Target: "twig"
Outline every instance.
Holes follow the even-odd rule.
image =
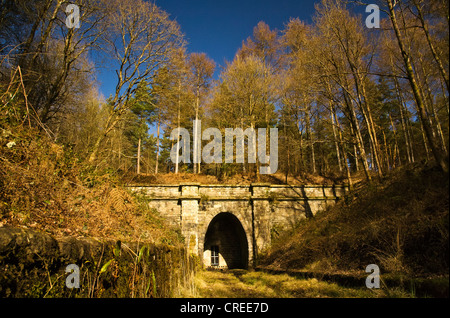
[[[52,137],[48,130],[45,126],[41,121],[39,117],[39,116],[34,108],[28,101],[28,99],[26,91],[20,66],[18,66],[16,71],[20,72],[19,73],[20,78],[20,82],[22,86],[25,100],[26,107],[28,120],[29,126],[31,129],[31,122],[30,118],[31,116],[29,108],[31,107],[36,116],[35,117],[36,122],[38,123],[48,136],[51,140],[52,138]]]
[[[21,69],[19,65],[17,68],[18,73],[19,71],[20,81],[22,85],[23,91],[23,92],[25,100],[26,110],[27,108],[27,114],[29,126],[29,128],[31,128],[30,113],[29,114],[28,100],[27,95],[24,84]]]

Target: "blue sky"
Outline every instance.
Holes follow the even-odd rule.
[[[156,0],[157,5],[170,14],[171,18],[179,23],[188,43],[188,52],[204,52],[217,63],[216,76],[220,73],[220,65],[224,65],[225,60],[231,61],[244,40],[251,36],[254,28],[259,21],[264,21],[273,29],[281,30],[291,17],[294,18],[298,17],[309,24],[314,11],[314,4],[319,0],[188,0]],[[98,79],[101,84],[101,91],[106,98],[115,90],[115,74],[103,71],[99,74]]]
[[[260,20],[265,22],[272,28],[283,29],[290,17],[299,18],[308,22],[314,12],[314,3],[318,1],[306,0],[226,0],[221,1],[213,0],[157,0],[156,4],[170,14],[172,18],[178,21],[189,43],[188,48],[189,52],[205,52],[219,64],[223,64],[224,59],[232,60],[238,48],[242,45],[242,41],[251,35],[255,26]]]

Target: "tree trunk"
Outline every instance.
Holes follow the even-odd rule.
[[[316,173],[315,153],[314,148],[314,144],[312,136],[310,120],[310,110],[309,107],[305,113],[306,124],[307,134],[307,138],[310,148],[311,162],[310,162],[313,173]]]
[[[427,95],[429,103],[429,108],[428,106],[429,111],[431,109],[432,116],[429,116],[430,120],[430,124],[432,127],[435,126],[440,139],[442,149],[445,155],[446,153],[447,155],[447,150],[446,143],[439,117],[438,116],[433,98],[433,95],[430,88],[428,81],[428,77],[426,73],[422,62],[422,58],[419,59],[419,60],[424,77],[423,82],[425,87],[422,89],[426,90]],[[435,123],[432,122],[433,117]]]
[[[141,138],[139,138],[138,142],[137,159],[137,175],[141,174],[140,173],[140,166],[141,150]]]
[[[351,175],[351,171],[348,162],[348,158],[347,153],[345,149],[344,144],[342,133],[342,130],[339,123],[336,117],[336,123],[339,134],[339,144],[342,150],[342,152],[344,160],[344,164],[346,169],[347,177],[349,185],[349,190],[352,191],[353,189],[353,183]],[[358,160],[356,156],[355,158],[357,163]]]
[[[400,90],[399,85],[397,78],[394,77],[394,82],[396,90],[398,100],[401,119],[401,122],[404,135],[406,151],[407,151],[407,158],[409,163],[413,163],[414,161],[413,147],[409,132],[409,127],[406,121],[410,119],[405,118],[404,111],[403,106],[404,108],[404,103],[402,94]]]
[[[181,117],[181,80],[179,80],[178,95],[178,106],[177,121],[177,125],[179,129],[181,125],[181,123],[180,125]],[[179,158],[179,151],[177,151],[176,155],[175,170],[175,174],[178,174],[179,172],[179,162],[178,164]],[[177,134],[177,147],[178,147],[180,140],[180,136],[181,135]]]
[[[287,148],[287,164],[285,172],[285,183],[288,184],[288,179],[290,167],[290,141],[289,143],[286,127],[286,122],[284,119],[284,130],[285,140],[285,144]]]
[[[360,72],[351,57],[349,53],[349,48],[341,42],[341,45],[345,53],[346,58],[349,66],[351,70],[354,83],[356,91],[357,102],[367,126],[367,129],[369,136],[370,143],[372,147],[372,166],[374,161],[377,168],[377,172],[380,178],[383,175],[380,154],[379,146],[376,133],[375,126],[373,122],[370,106],[368,101],[364,83],[364,79],[361,77]],[[351,90],[347,90],[347,92],[349,95]],[[362,144],[362,138],[361,141]]]
[[[160,131],[161,117],[160,110],[158,110],[158,116],[157,133],[156,151],[156,157],[155,170],[155,174],[158,174],[159,162],[159,152],[160,146],[159,148],[160,140]]]
[[[381,150],[379,145],[375,127],[371,110],[370,105],[367,100],[367,97],[364,82],[363,84],[361,80],[362,97],[363,95],[364,102],[362,106],[365,105],[366,109],[366,112],[369,135],[371,142],[373,146],[373,152],[375,160],[377,167],[377,172],[379,177],[383,177],[383,166],[381,158]]]
[[[194,154],[194,158],[197,158],[198,163],[194,163],[194,174],[199,174],[200,172],[201,153],[199,153],[199,142],[201,145],[201,133],[200,131],[200,136],[197,136],[197,130],[195,126],[194,128],[195,130],[193,134],[194,138],[193,150]],[[199,118],[200,90],[200,86],[197,86],[196,96],[195,107],[195,120],[197,121]]]
[[[432,130],[427,120],[427,116],[424,103],[420,95],[420,91],[418,85],[416,81],[414,72],[409,54],[406,51],[397,21],[396,15],[392,1],[393,0],[387,0],[389,9],[389,13],[390,17],[396,36],[405,66],[407,74],[408,79],[410,83],[414,96],[417,106],[420,119],[424,128],[425,133],[428,143],[430,147],[434,157],[437,163],[446,174],[448,171],[448,164],[445,159],[443,154],[439,149],[433,137]]]
[[[244,124],[243,113],[241,116],[241,128],[244,132]],[[245,175],[246,171],[245,159],[244,162],[242,166],[243,172]],[[241,146],[243,150],[245,146],[244,137],[241,142]],[[241,107],[241,112],[243,111]],[[247,168],[250,170],[250,167]],[[236,148],[237,150],[237,147]]]
[[[337,122],[337,120],[334,107],[332,102],[330,101],[329,105],[330,107],[330,111],[332,128],[335,146],[336,150],[337,160],[338,161],[339,171],[342,172],[342,166],[341,162],[339,146],[339,142],[337,137],[335,119]]]
[[[346,92],[344,92],[344,98],[347,108],[349,115],[350,122],[356,143],[356,147],[359,153],[359,156],[363,165],[364,172],[368,181],[372,180],[369,169],[369,166],[367,161],[367,157],[364,145],[364,141],[362,137],[361,132],[354,107],[352,102]],[[358,160],[357,156],[354,160]]]
[[[429,30],[424,18],[422,10],[420,6],[417,2],[416,0],[412,0],[416,8],[418,13],[418,17],[425,35],[426,39],[437,65],[438,65],[439,71],[443,79],[447,89],[447,93],[449,93],[449,78],[446,72],[442,62],[432,42],[430,35]]]
[[[389,112],[389,116],[390,122],[393,130],[395,145],[394,151],[394,155],[393,164],[395,169],[395,158],[398,154],[398,156],[399,165],[401,165],[401,158],[399,150],[397,134],[397,128],[396,128],[391,115]]]

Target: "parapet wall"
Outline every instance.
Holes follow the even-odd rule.
[[[299,186],[261,184],[243,185],[209,185],[191,184],[169,185],[160,185],[130,186],[129,188],[145,195],[151,199],[150,206],[157,209],[159,213],[175,224],[179,224],[181,220],[181,200],[197,200],[200,206],[208,205],[208,202],[219,201],[251,201],[256,200],[268,202],[274,218],[274,222],[280,225],[286,224],[293,224],[291,218],[297,219],[314,215],[328,205],[334,203],[348,191],[348,187],[344,185],[324,186],[311,185]]]
[[[195,271],[198,267],[198,259],[188,254],[185,248],[175,247],[166,245],[144,244],[137,242],[103,241],[91,238],[55,237],[43,232],[22,228],[5,226],[0,228],[0,298],[40,298],[44,297],[63,298],[83,298],[94,297],[98,298],[165,297],[181,297],[180,291],[184,288],[192,287]],[[78,275],[79,285],[76,289],[66,286],[70,271],[66,272],[69,265],[76,265],[79,269]]]

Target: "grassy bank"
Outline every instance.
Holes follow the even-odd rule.
[[[363,286],[359,287],[345,287],[338,284],[324,281],[313,278],[297,278],[287,274],[272,274],[263,272],[259,272],[239,270],[231,270],[226,272],[212,271],[201,271],[197,273],[194,280],[195,284],[195,288],[193,293],[184,296],[188,297],[211,298],[370,298],[393,297],[413,297],[414,295],[399,288],[372,290],[368,289]]]
[[[0,119],[0,297],[178,297],[180,289],[189,289],[195,269],[198,265],[197,259],[187,254],[179,229],[168,225],[155,209],[149,209],[147,198],[130,192],[122,186],[117,172],[91,165],[77,157],[69,146],[56,144],[41,131],[21,125],[12,125]],[[67,289],[65,283],[66,274],[65,269],[68,264],[77,264],[80,269],[80,289]]]
[[[351,193],[334,206],[310,219],[303,220],[294,230],[275,237],[273,246],[261,260],[261,265],[278,270],[295,269],[327,273],[362,273],[368,264],[378,264],[383,275],[388,274],[392,276],[412,278],[448,277],[449,265],[449,248],[448,233],[449,225],[448,174],[443,174],[437,167],[412,165],[393,172],[382,180],[361,184]]]
[[[0,226],[11,226],[39,230],[60,237],[72,236],[77,237],[94,237],[118,240],[154,243],[182,244],[178,229],[169,227],[163,218],[159,216],[158,211],[149,209],[147,199],[131,193],[123,188],[116,172],[90,165],[76,156],[69,147],[54,143],[43,133],[34,129],[17,125],[13,126],[3,123],[0,128]]]

